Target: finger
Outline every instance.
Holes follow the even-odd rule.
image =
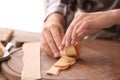
[[[77,42],[82,41],[80,40],[84,39],[85,36],[95,33],[101,30],[98,29],[87,29],[78,34]]]
[[[75,25],[73,31],[72,35],[72,39],[71,44],[75,44],[75,43],[77,40],[77,36],[76,32],[79,27],[81,26],[82,22],[81,20],[79,23]]]
[[[84,21],[81,25],[76,32],[78,34],[85,30],[87,30],[89,23],[88,21]]]
[[[88,31],[86,30],[83,31],[77,35],[78,37],[76,42],[78,42],[84,39],[84,37],[88,35]]]
[[[86,15],[78,15],[73,20],[69,27],[68,27],[68,30],[66,31],[66,39],[65,39],[66,41],[64,41],[65,43],[64,43],[67,46],[71,45],[71,42],[74,42],[74,41],[72,41],[72,33],[73,33],[73,30],[74,28],[76,29],[75,26],[78,22],[80,22]],[[75,38],[76,37],[76,33],[74,33]],[[85,13],[84,13],[85,14]],[[74,39],[73,40],[74,40]]]
[[[71,34],[73,33],[69,33],[66,35],[65,44],[66,42],[65,46],[70,46],[71,44]],[[71,32],[72,32],[72,31],[71,30]]]
[[[41,35],[40,40],[40,45],[41,49],[42,49],[49,55],[53,55],[53,54],[50,48],[47,43],[46,39],[45,39],[44,35]]]
[[[85,18],[88,14],[84,12],[84,13],[77,14],[70,25],[71,26],[75,26],[73,25],[79,22]]]
[[[70,46],[71,44],[71,38],[72,32],[72,28],[68,28],[68,29],[63,39],[62,44],[62,45],[66,46]]]
[[[69,39],[71,34],[72,34],[72,29],[73,29],[73,26],[75,21],[74,20],[77,20],[78,15],[74,17],[73,21],[72,22],[68,28],[64,37],[63,37],[62,44],[63,46],[68,46],[67,44],[69,44],[68,41],[66,41],[68,39],[68,40],[71,40]],[[66,39],[66,37],[68,38]],[[68,34],[69,34],[69,35]],[[68,36],[68,37],[67,36]]]
[[[63,39],[63,42],[62,42],[65,46],[69,46],[71,43],[71,37],[73,30],[74,26],[69,26]],[[72,23],[72,25],[73,25],[73,24]]]
[[[66,36],[64,36],[62,42],[62,46],[65,46]]]
[[[62,40],[63,36],[62,33],[63,33],[60,29],[59,27],[55,26],[53,27],[55,28],[50,28],[50,30],[52,34],[53,37],[58,49],[60,50],[60,46],[62,45]]]
[[[62,28],[61,32],[61,36],[63,41],[64,34],[64,30]],[[60,50],[61,50],[65,47],[62,45],[62,41],[61,43]]]
[[[60,34],[63,40],[64,34],[64,30],[62,28],[60,31],[61,34]]]
[[[50,30],[46,28],[44,34],[44,35],[49,46],[53,53],[55,58],[58,57],[59,57],[59,53],[56,45],[52,35],[50,31],[48,31]]]

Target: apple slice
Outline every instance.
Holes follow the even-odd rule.
[[[64,49],[60,51],[60,56],[63,57],[61,56],[66,56],[66,47],[64,47]]]
[[[62,57],[63,59],[64,57],[65,61],[66,59],[70,66],[71,65],[72,65],[76,63],[76,57],[72,57],[64,56]]]
[[[59,67],[52,66],[47,72],[46,70],[46,74],[53,75],[58,75],[60,71],[59,68]]]
[[[69,66],[70,65],[68,61],[64,58],[63,57],[59,59],[54,65],[57,67],[62,67]]]
[[[77,52],[77,56],[79,56],[81,52],[80,48],[81,50],[80,43],[78,43],[74,45],[75,48]]]
[[[65,66],[58,67],[59,69],[60,70],[64,70],[69,68],[69,65]]]
[[[68,46],[66,49],[66,56],[72,57],[77,56],[77,52],[74,46]]]
[[[77,56],[79,56],[80,52],[80,44],[79,43],[77,44],[66,47],[64,47],[64,49],[60,51],[60,54],[61,58],[51,67],[53,68],[50,68],[47,72],[47,74],[56,75],[58,75],[61,70],[63,70],[67,69],[71,66],[76,63]]]

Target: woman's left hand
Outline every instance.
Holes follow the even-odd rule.
[[[83,13],[79,14],[76,16],[75,17],[70,25],[67,30],[62,42],[63,45],[68,46],[72,44],[76,44],[75,43],[80,41],[81,40],[86,36],[90,34],[96,33],[98,31],[104,28],[108,28],[112,26],[113,25],[114,25],[115,20],[114,16],[114,12],[111,10],[109,11],[98,12],[88,13]]]

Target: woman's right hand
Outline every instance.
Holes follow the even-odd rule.
[[[49,16],[44,24],[42,32],[40,37],[41,49],[42,49],[49,55],[54,57],[55,58],[59,57],[60,55],[59,51],[62,45],[62,41],[64,34],[64,29],[63,31],[64,23],[64,19],[62,15],[58,13],[53,13],[55,14],[52,14]]]

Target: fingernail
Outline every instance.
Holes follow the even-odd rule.
[[[55,53],[54,56],[56,58],[60,56],[58,54],[60,53]]]
[[[59,46],[59,50],[62,50],[63,46]]]

